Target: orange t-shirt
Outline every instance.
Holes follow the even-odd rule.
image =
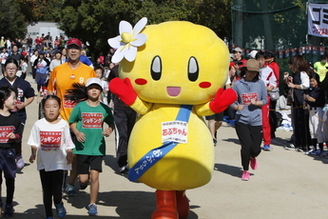
[[[54,68],[54,69],[49,80],[47,90],[57,95],[61,100],[61,108],[60,115],[62,119],[68,121],[71,112],[75,105],[76,104],[71,101],[63,99],[67,89],[73,89],[72,85],[75,83],[85,84],[87,79],[92,77],[96,77],[94,70],[90,67],[82,63],[75,69],[73,69],[69,66],[68,62],[66,62]]]

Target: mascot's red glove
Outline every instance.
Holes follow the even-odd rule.
[[[233,89],[229,89],[223,90],[223,88],[220,88],[215,95],[214,99],[211,101],[210,102],[209,106],[211,110],[215,113],[219,113],[223,111],[237,99],[237,95],[235,91]]]
[[[137,98],[137,94],[136,93],[133,89],[131,82],[129,78],[126,78],[123,80],[119,78],[115,78],[110,81],[109,86],[110,91],[122,100],[126,105],[130,106],[134,103]]]

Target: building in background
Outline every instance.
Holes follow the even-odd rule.
[[[65,35],[64,31],[63,31],[58,28],[58,24],[54,22],[38,22],[36,23],[31,23],[27,28],[27,36],[25,37],[31,36],[31,38],[33,39],[33,43],[35,39],[36,39],[37,35],[42,36],[43,33],[45,37],[50,31],[50,35],[52,38],[54,40],[56,36],[64,36],[66,40],[67,38]]]

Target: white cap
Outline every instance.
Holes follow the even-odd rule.
[[[102,84],[100,79],[98,78],[92,77],[94,78],[91,78],[87,79],[86,83],[86,87],[88,87],[94,84],[99,85],[102,89]]]
[[[235,47],[237,48],[233,48],[232,51],[233,52],[238,52],[242,53],[242,49],[239,47]]]
[[[249,57],[255,59],[256,55],[258,51],[254,50],[252,50],[248,55]]]

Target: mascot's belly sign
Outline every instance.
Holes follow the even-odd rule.
[[[203,119],[198,116],[192,111],[189,118],[188,127],[198,127],[196,128],[189,128],[187,132],[187,143],[179,143],[167,154],[142,175],[138,180],[151,187],[162,190],[184,190],[199,187],[209,182],[214,163],[214,149],[211,136]],[[154,104],[151,110],[137,121],[130,137],[128,155],[128,159],[130,168],[144,156],[149,151],[162,145],[162,135],[163,131],[161,122],[175,121],[180,108],[180,105]]]

